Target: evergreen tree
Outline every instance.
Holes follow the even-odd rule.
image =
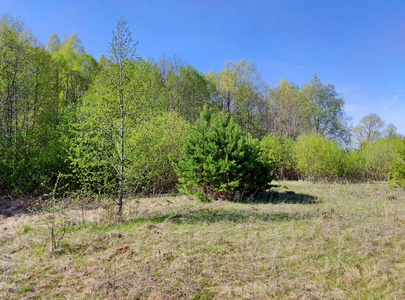
[[[180,159],[172,161],[181,184],[180,191],[193,194],[201,198],[225,198],[250,196],[261,190],[265,190],[273,178],[272,172],[273,166],[269,163],[262,160],[261,150],[258,140],[254,139],[240,128],[226,112],[220,112],[215,114],[205,105],[200,118],[192,129],[188,141],[184,147]]]

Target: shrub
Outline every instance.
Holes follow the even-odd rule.
[[[315,180],[340,181],[374,181],[387,180],[388,175],[393,183],[397,177],[401,175],[401,161],[397,154],[404,142],[397,139],[390,139],[386,138],[368,142],[362,144],[360,148],[344,152],[337,143],[312,134],[299,137],[293,147],[297,163],[297,170],[303,178]],[[393,167],[396,166],[395,173]]]
[[[227,113],[221,112],[214,114],[206,105],[199,119],[191,130],[189,138],[182,151],[180,159],[173,159],[173,164],[179,179],[181,191],[196,195],[201,199],[227,197],[225,198],[249,196],[253,195],[258,191],[266,189],[273,178],[273,166],[263,159],[259,142],[241,129]]]
[[[70,137],[66,137],[67,141],[67,150],[69,154],[69,160],[71,172],[71,177],[70,188],[73,190],[82,190],[90,193],[107,194],[111,195],[116,194],[116,187],[118,183],[118,173],[115,167],[112,159],[115,146],[110,136],[103,133],[96,122],[90,122],[85,119],[71,125]]]
[[[344,151],[339,147],[337,143],[315,134],[307,134],[298,137],[296,143],[294,143],[293,148],[294,153],[297,165],[297,171],[301,177],[307,179],[315,181],[335,181],[342,178],[345,170],[344,155]]]
[[[128,142],[128,147],[133,150],[128,154],[127,181],[128,189],[142,194],[153,194],[173,191],[176,187],[177,181],[177,177],[169,159],[169,155],[175,158],[179,157],[181,149],[187,140],[189,128],[189,123],[173,112],[164,113],[156,118],[151,119],[138,124],[132,132]]]
[[[21,132],[15,135],[14,141],[16,146],[7,147],[2,145],[0,137],[0,194],[24,194],[22,193],[35,194],[51,190],[56,178],[57,171],[64,172],[68,169],[65,162],[66,156],[60,135],[57,131],[60,128],[49,128],[44,126],[41,128],[32,130],[27,136],[23,136]]]
[[[397,139],[392,139],[384,138],[371,142],[363,143],[360,148],[360,152],[363,158],[360,168],[364,180],[370,180],[374,181],[381,180],[387,180],[387,176],[391,173],[393,164],[399,148],[401,141]]]
[[[405,140],[402,140],[397,142],[398,151],[392,162],[392,169],[390,173],[389,174],[389,181],[391,185],[402,187],[405,187]]]
[[[144,120],[128,130],[128,137],[125,144],[127,151],[125,162],[125,187],[128,193],[153,194],[173,191],[176,187],[177,177],[168,157],[170,155],[177,157],[188,136],[188,123],[180,118],[176,113],[163,113],[163,114]],[[92,193],[115,195],[117,191],[118,179],[119,174],[117,170],[118,163],[116,154],[117,148],[107,131],[98,130],[99,123],[86,121],[77,124],[73,131],[69,151],[73,180],[72,187],[77,190],[83,190]]]
[[[344,168],[343,179],[350,182],[361,182],[365,180],[364,167],[365,163],[365,159],[363,154],[361,150],[355,149],[354,149],[345,153],[344,158]]]
[[[297,174],[295,168],[296,164],[292,150],[294,142],[291,138],[275,135],[267,135],[262,139],[261,144],[263,150],[263,154],[266,160],[274,164],[274,173],[279,180],[292,180],[297,179]]]

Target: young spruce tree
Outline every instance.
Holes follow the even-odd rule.
[[[199,119],[192,129],[188,141],[182,150],[182,156],[177,160],[173,160],[173,164],[179,179],[181,191],[195,195],[201,199],[212,198],[231,198],[251,196],[257,192],[266,189],[274,178],[272,174],[273,166],[262,158],[260,145],[258,140],[252,138],[250,134],[243,131],[226,112],[213,113],[206,105]]]

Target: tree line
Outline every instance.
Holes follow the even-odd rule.
[[[324,84],[316,73],[302,88],[284,79],[273,89],[262,80],[255,63],[243,60],[225,63],[223,70],[204,74],[176,57],[145,60],[136,56],[137,42],[133,40],[125,19],[118,22],[106,56],[101,56],[98,61],[86,52],[78,36],[74,34],[61,40],[54,33],[44,47],[22,21],[4,14],[0,21],[0,194],[36,194],[53,190],[57,182],[59,190],[116,195],[121,204],[125,193],[153,194],[173,191],[179,181],[172,161],[181,160],[182,150],[206,105],[214,112],[224,111],[238,127],[260,143],[260,150],[254,152],[271,162],[273,175],[281,179],[301,179],[344,181],[385,180],[389,178],[400,184],[403,177],[404,142],[392,123],[387,125],[376,115],[367,115],[353,130],[344,108],[344,100],[332,84]]]

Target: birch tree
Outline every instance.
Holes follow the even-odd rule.
[[[128,176],[134,173],[129,154],[137,147],[132,136],[139,123],[150,119],[164,109],[160,104],[161,82],[158,70],[149,62],[136,57],[137,42],[134,43],[126,21],[122,18],[117,24],[109,49],[109,57],[107,62],[95,79],[88,92],[84,95],[78,116],[78,122],[73,129],[75,138],[69,150],[76,183],[86,191],[114,195],[118,209],[118,219],[122,220],[123,208],[129,185],[132,192],[137,184],[127,180],[136,180]]]
[[[117,23],[115,31],[113,31],[113,37],[109,47],[110,62],[112,62],[111,67],[106,71],[109,72],[111,83],[111,96],[116,98],[117,103],[119,107],[119,125],[116,136],[116,144],[119,156],[119,163],[118,168],[119,176],[118,199],[118,217],[121,219],[122,215],[124,192],[124,179],[126,151],[125,147],[126,133],[126,120],[128,116],[128,103],[132,95],[126,87],[126,83],[130,80],[130,70],[136,58],[135,54],[136,52],[137,42],[134,43],[126,20],[122,17]]]

